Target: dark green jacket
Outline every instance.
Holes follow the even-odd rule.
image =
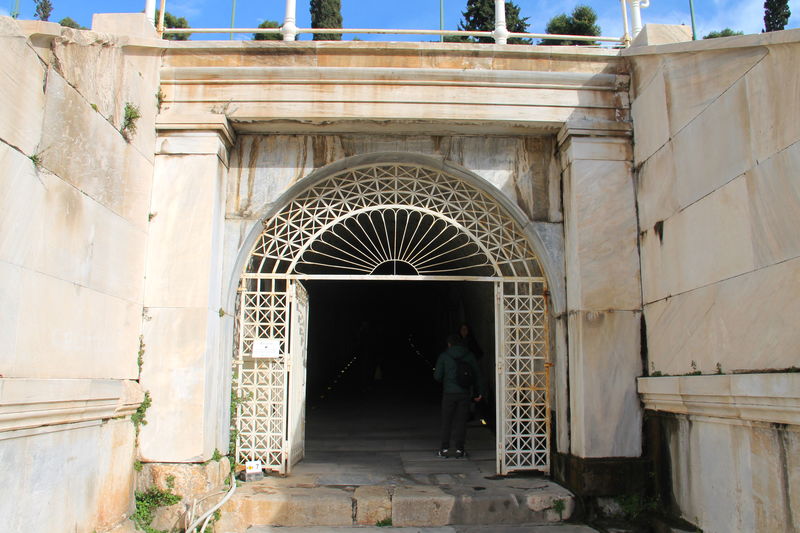
[[[463,346],[452,346],[439,355],[434,371],[434,379],[442,383],[444,393],[469,393],[475,396],[479,394],[484,395],[483,384],[475,356]],[[475,384],[472,391],[466,390],[459,385],[456,380],[457,368],[457,360],[462,359],[472,367],[475,380]]]

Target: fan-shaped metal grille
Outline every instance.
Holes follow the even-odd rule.
[[[435,275],[447,274],[539,278],[541,271],[535,256],[517,225],[488,194],[462,181],[427,167],[410,165],[379,165],[348,170],[325,179],[302,193],[279,212],[264,223],[264,230],[255,245],[247,271],[254,273],[321,274],[356,274],[395,273]]]

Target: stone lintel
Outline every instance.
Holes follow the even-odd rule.
[[[800,425],[800,373],[764,373],[758,374],[706,375],[650,377],[638,378],[638,391],[647,410],[734,420]]]
[[[137,382],[126,380],[102,379],[52,379],[0,378],[0,440],[17,436],[14,432],[46,426],[64,426],[63,429],[71,429],[73,424],[127,416],[136,410],[144,398],[143,391]]]

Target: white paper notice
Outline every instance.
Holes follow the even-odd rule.
[[[255,339],[253,345],[252,358],[280,358],[280,347],[281,341],[278,339]]]

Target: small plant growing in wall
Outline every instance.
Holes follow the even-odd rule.
[[[159,533],[157,529],[152,528],[151,524],[154,518],[154,512],[158,507],[174,505],[180,502],[182,498],[180,495],[173,494],[170,490],[161,490],[156,487],[152,487],[146,491],[135,491],[135,497],[136,507],[131,519],[137,528],[147,533]]]
[[[130,142],[137,129],[136,123],[139,118],[141,118],[141,114],[138,106],[128,101],[125,105],[122,125],[120,131],[124,138],[129,142]]]
[[[556,499],[553,503],[553,510],[558,513],[559,517],[559,521],[563,519],[563,513],[565,509],[565,503],[563,499]]]
[[[150,396],[149,391],[146,391],[142,402],[135,412],[131,415],[131,419],[135,427],[137,441],[140,430],[140,426],[147,424],[146,418],[146,413],[147,409],[151,406],[152,401]]]
[[[693,359],[690,364],[691,370],[690,374],[688,375],[701,375],[702,371],[698,370],[697,364]]]
[[[41,168],[42,166],[42,162],[40,154],[34,154],[30,156],[29,157],[29,158],[36,168],[37,170]]]
[[[165,101],[166,95],[163,91],[161,87],[159,87],[158,91],[155,96],[157,105],[157,110],[160,112],[162,108],[163,102]]]

